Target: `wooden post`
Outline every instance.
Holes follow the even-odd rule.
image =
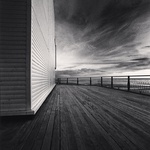
[[[92,78],[90,76],[90,87],[92,84]]]
[[[111,78],[111,88],[113,88],[113,75]]]
[[[130,76],[128,76],[128,86],[127,84],[128,88],[128,91],[130,91]]]
[[[68,84],[68,77],[67,79],[67,86]]]
[[[103,77],[101,77],[101,88],[103,85]]]
[[[79,81],[77,77],[77,86],[79,83]]]

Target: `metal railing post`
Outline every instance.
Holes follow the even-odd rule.
[[[113,88],[113,75],[111,78],[111,88]]]
[[[90,76],[90,87],[92,84],[92,80]]]
[[[127,87],[128,85],[128,91],[130,91],[130,76],[128,76],[128,82]]]
[[[55,79],[55,83],[58,84],[64,84],[81,85],[89,85],[91,86],[96,84],[97,85],[103,87],[108,87],[113,89],[117,89],[124,90],[131,92],[131,91],[134,92],[143,94],[150,95],[150,75],[128,75],[124,76],[102,76],[98,78],[88,77],[84,78],[84,77],[79,78],[81,77],[69,78],[70,77],[63,78],[59,78]],[[96,81],[96,82],[94,81],[95,79]]]
[[[101,77],[101,88],[103,85],[103,77]]]

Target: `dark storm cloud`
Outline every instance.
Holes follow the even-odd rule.
[[[91,17],[91,14],[94,14],[96,9],[94,8],[99,7],[96,5],[99,5],[100,1],[98,0],[92,0],[94,1],[88,0],[56,0],[54,1],[55,3],[55,10],[56,18],[65,20],[75,23],[80,24],[86,24],[87,20],[88,22]],[[104,5],[102,4],[106,2],[109,0],[101,1],[101,5]]]
[[[99,49],[100,48],[111,48],[116,47],[116,46],[125,44],[134,40],[137,35],[138,29],[133,26],[132,25],[133,22],[138,18],[144,14],[149,10],[149,5],[148,1],[144,0],[131,0],[133,1],[127,0],[91,0],[55,0],[56,10],[56,21],[61,21],[61,20],[65,21],[78,28],[82,28],[82,37],[79,37],[84,41],[88,41],[88,44],[93,46]],[[93,38],[95,39],[93,42]]]
[[[150,59],[146,57],[142,58],[132,59],[133,61],[137,61],[141,62],[150,61]]]
[[[144,57],[146,58],[141,58],[133,59],[129,62],[121,62],[115,67],[118,68],[123,68],[127,70],[131,70],[129,69],[135,70],[139,70],[139,68],[142,69],[146,69],[147,67],[150,68],[149,66],[150,62],[150,58],[148,58]]]
[[[148,48],[150,48],[150,46],[146,46],[142,47],[143,49]]]
[[[89,32],[88,30],[82,30],[82,32],[85,32],[84,36],[86,37],[82,39],[84,40],[88,40],[92,37],[99,32],[104,31],[103,35],[99,37],[96,41],[90,43],[98,47],[103,43],[104,43],[104,41],[114,37],[115,37],[117,41],[119,39],[120,44],[130,41],[134,39],[137,31],[132,29],[131,24],[135,19],[141,16],[146,13],[149,9],[149,4],[148,0],[95,0],[55,0],[55,10],[56,22],[62,21],[62,20],[71,24],[74,26],[79,25],[76,27],[80,28],[85,29],[89,28]]]
[[[115,28],[131,20],[132,20],[138,16],[141,15],[147,11],[149,7],[148,6],[148,0],[121,0],[73,0],[55,0],[55,13],[57,22],[60,19],[76,24],[80,24],[87,25],[88,23],[99,22],[100,26],[99,27],[112,24]]]
[[[128,43],[132,41],[136,38],[138,30],[139,29],[134,27],[136,26],[133,26],[135,20],[144,14],[149,10],[149,5],[144,3],[140,0],[132,1],[113,1],[113,0],[107,3],[99,13],[94,15],[93,18],[96,18],[94,23],[92,21],[92,25],[95,23],[98,26],[95,28],[93,30],[91,25],[91,31],[86,33],[85,34],[85,38],[86,36],[87,40],[91,40],[93,37],[97,36],[97,39],[88,43],[96,47],[101,48],[111,48]]]

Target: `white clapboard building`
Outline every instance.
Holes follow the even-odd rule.
[[[0,116],[13,115],[26,115],[35,114],[52,90],[55,85],[55,41],[54,18],[54,13],[53,0],[0,0]]]

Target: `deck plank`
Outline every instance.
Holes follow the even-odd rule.
[[[34,142],[32,149],[35,150],[40,150],[42,146],[43,142],[43,140],[45,137],[48,125],[49,120],[53,109],[53,106],[56,106],[54,105],[55,99],[54,97],[52,102],[51,100],[51,103],[49,103],[49,106],[46,112],[45,118],[43,115],[44,119],[42,123],[41,127],[37,136]],[[55,94],[54,96],[56,96]]]
[[[57,93],[55,98],[54,96],[54,102],[52,106],[52,111],[50,116],[49,119],[46,131],[45,132],[44,139],[43,137],[43,142],[41,150],[49,150],[51,148],[52,144],[53,132],[54,128],[55,116],[56,107],[57,101]]]
[[[1,117],[1,122],[0,131],[1,137],[0,141],[2,150],[12,150],[10,149],[19,150],[66,150],[109,150],[113,149],[115,150],[128,149],[135,150],[137,149],[142,150],[146,150],[150,145],[149,138],[150,140],[150,97],[133,93],[132,93],[99,87],[93,86],[58,85],[52,93],[47,99],[42,106],[35,116],[5,117]]]
[[[77,149],[77,144],[74,133],[73,128],[73,127],[70,117],[69,112],[67,108],[66,102],[68,103],[66,99],[64,99],[64,94],[67,94],[63,92],[65,91],[61,88],[60,91],[60,95],[61,95],[63,96],[60,96],[61,108],[61,149],[64,150],[77,150],[78,148]]]

